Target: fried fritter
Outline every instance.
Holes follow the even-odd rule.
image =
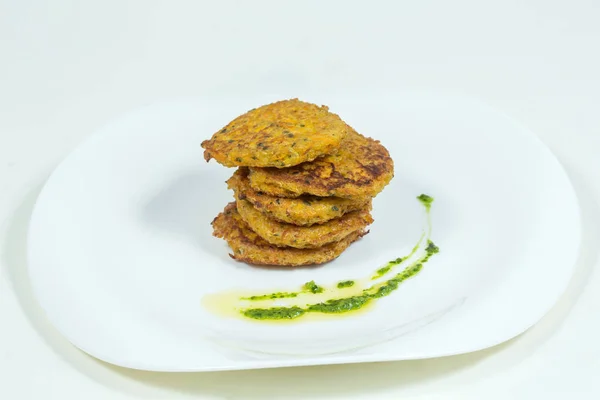
[[[368,233],[362,230],[355,231],[341,240],[319,248],[311,249],[284,248],[271,245],[250,229],[236,210],[236,205],[232,202],[227,205],[223,212],[218,215],[212,222],[214,236],[225,239],[234,252],[230,256],[236,260],[252,264],[265,265],[292,266],[299,266],[325,263],[336,258],[353,242]]]
[[[239,198],[247,200],[257,209],[269,217],[282,222],[297,225],[307,226],[328,221],[340,217],[346,213],[364,208],[371,202],[371,198],[344,199],[337,197],[322,197],[306,195],[296,198],[281,198],[258,192],[249,185],[247,168],[239,168],[227,182],[229,188],[233,190]]]
[[[374,197],[392,180],[394,173],[394,167],[393,162],[386,148],[377,141],[363,136],[351,129],[337,153],[319,158],[311,162],[304,163],[290,168],[281,169],[273,168],[250,168],[249,178],[251,186],[256,190],[275,196],[294,198],[306,193],[318,196],[334,196],[346,198],[355,198]]]
[[[364,228],[373,222],[370,212],[370,206],[358,211],[348,213],[341,217],[318,225],[306,226],[298,226],[277,221],[268,217],[253,207],[250,202],[237,198],[237,209],[242,218],[252,230],[269,243],[278,246],[300,248],[316,248],[338,241],[353,232]]]
[[[212,157],[218,162],[228,167],[241,166],[284,168],[296,165],[336,151],[340,146],[348,131],[347,125],[335,114],[328,111],[328,107],[291,99],[268,104],[252,110],[236,118],[223,128],[214,134],[210,140],[203,141],[201,145],[205,149],[204,157],[208,162]]]

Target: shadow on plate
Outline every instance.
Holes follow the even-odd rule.
[[[225,192],[226,185],[223,179],[218,179],[213,173],[206,171],[194,171],[181,174],[158,190],[141,209],[141,219],[147,224],[168,234],[177,236],[177,240],[184,239],[204,252],[218,257],[224,254],[223,249],[214,245],[213,241],[209,240],[212,236],[212,229],[210,223],[225,206],[229,202],[233,200],[231,192]],[[210,196],[211,201],[207,201]]]
[[[163,373],[131,370],[107,364],[94,359],[75,349],[50,325],[34,298],[26,269],[26,240],[27,226],[34,203],[42,185],[29,193],[10,220],[2,254],[6,272],[21,307],[32,327],[56,354],[87,377],[117,391],[171,399],[175,393],[194,395],[216,395],[220,397],[267,398],[305,398],[312,395],[362,396],[376,391],[406,389],[425,383],[430,384],[452,378],[454,384],[468,382],[472,372],[481,377],[515,366],[531,355],[550,338],[565,321],[584,288],[598,259],[597,244],[600,238],[600,209],[582,176],[573,172],[569,174],[579,198],[582,212],[583,240],[575,272],[564,295],[548,314],[525,334],[495,347],[473,353],[435,359],[379,363],[287,368],[263,370],[199,373]],[[186,215],[183,210],[160,222],[165,226],[186,234],[194,234],[193,225],[179,219]],[[191,184],[202,177],[189,177],[176,184],[182,187]],[[183,206],[191,207],[202,196],[199,192]],[[158,201],[169,202],[173,199],[165,198]],[[200,212],[212,214],[213,210]]]

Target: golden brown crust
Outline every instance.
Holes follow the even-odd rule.
[[[225,239],[234,252],[230,256],[236,260],[252,264],[262,265],[297,266],[319,264],[328,262],[336,258],[352,243],[369,232],[360,230],[352,233],[341,240],[316,249],[303,249],[279,247],[271,245],[251,230],[243,220],[237,211],[235,203],[231,202],[227,205],[224,211],[215,218],[212,223],[214,236]]]
[[[329,243],[338,241],[353,232],[364,228],[373,222],[370,212],[370,206],[358,211],[348,213],[341,217],[319,225],[307,226],[298,226],[277,221],[268,217],[253,207],[250,202],[237,198],[237,209],[242,218],[251,229],[270,244],[283,247],[306,248],[314,248],[321,247]]]
[[[210,140],[203,141],[201,145],[205,149],[204,158],[208,161],[213,158],[218,162],[228,167],[242,166],[283,168],[296,165],[336,151],[347,133],[348,127],[337,115],[330,112],[326,106],[320,106],[295,99],[291,99],[268,104],[252,110],[236,118],[212,136]]]
[[[350,212],[364,208],[371,203],[371,197],[351,199],[347,199],[336,197],[321,197],[309,195],[304,195],[297,198],[287,198],[277,197],[256,191],[251,187],[247,176],[248,172],[247,168],[239,168],[227,182],[229,188],[233,190],[239,198],[247,200],[258,210],[270,218],[283,222],[295,225],[308,226],[315,224],[321,224]]]
[[[249,178],[250,184],[254,189],[274,196],[294,198],[304,194],[310,194],[318,196],[334,196],[348,198],[374,197],[392,180],[394,173],[393,162],[386,148],[377,141],[363,136],[351,129],[337,153],[319,158],[314,161],[283,169],[271,168],[250,168]]]

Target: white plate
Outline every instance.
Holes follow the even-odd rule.
[[[322,267],[287,270],[258,268],[231,260],[224,241],[212,237],[210,222],[232,197],[224,182],[233,171],[213,162],[205,164],[199,143],[239,113],[278,98],[190,99],[164,102],[139,109],[107,125],[76,150],[57,168],[41,192],[32,217],[29,235],[29,267],[34,290],[50,321],[75,345],[101,360],[127,367],[162,371],[199,371],[426,358],[468,352],[492,346],[518,335],[539,320],[559,298],[571,275],[579,244],[580,227],[577,201],[566,174],[551,153],[534,135],[503,115],[474,100],[443,95],[406,93],[393,95],[329,96],[303,96],[305,100],[326,104],[361,133],[379,139],[389,149],[395,161],[396,178],[375,200],[371,233],[353,245],[335,261]],[[432,211],[433,239],[442,249],[415,278],[407,281],[392,295],[379,300],[370,311],[349,317],[274,325],[213,315],[200,302],[205,294],[233,288],[270,289],[293,289],[311,279],[327,284],[342,279],[365,276],[389,260],[408,253],[423,230],[423,211],[415,197],[423,192],[436,197]]]

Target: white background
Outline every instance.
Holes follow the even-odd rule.
[[[562,398],[595,399],[600,397],[600,283],[597,269],[600,235],[600,1],[576,1],[474,1],[198,1],[32,1],[0,0],[0,399],[66,399],[291,398],[372,398],[501,399]],[[124,370],[94,360],[73,348],[50,327],[31,295],[25,267],[25,228],[37,193],[50,172],[81,140],[112,117],[140,105],[164,98],[183,95],[276,92],[286,89],[346,90],[375,87],[447,91],[473,95],[504,111],[538,134],[564,164],[580,197],[584,225],[583,248],[574,276],[562,300],[540,323],[520,337],[498,347],[472,354],[440,359],[391,363],[202,374],[162,374]]]

